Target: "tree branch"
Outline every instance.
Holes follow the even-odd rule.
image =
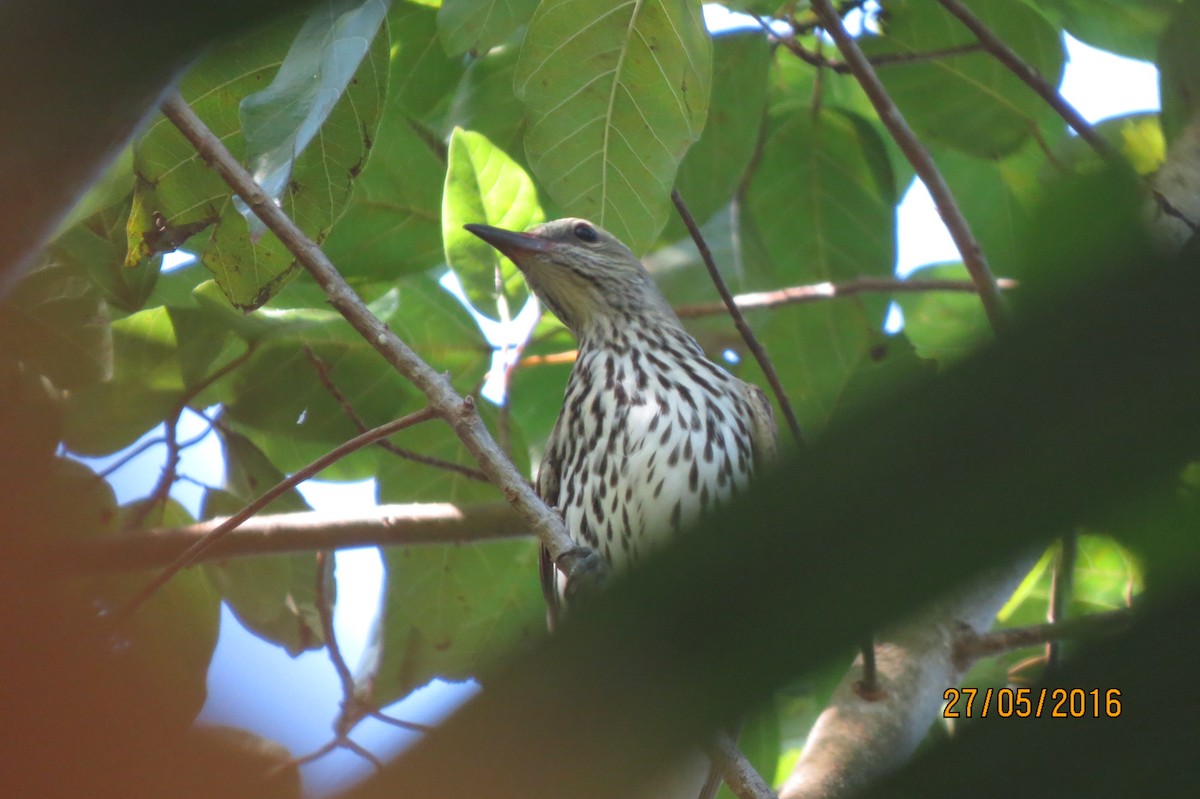
[[[725,783],[738,799],[777,799],[776,794],[752,765],[747,760],[732,737],[724,732],[718,732],[710,745],[705,748],[706,753],[718,768]]]
[[[771,360],[747,323],[722,276],[703,235],[681,196],[677,190],[672,190],[672,199],[679,214],[694,241],[713,282],[723,302],[737,329],[759,365],[768,381],[797,445],[802,448],[804,444],[804,436],[789,400]]]
[[[914,279],[862,277],[836,283],[826,282],[785,288],[772,291],[749,293],[736,295],[732,298],[739,309],[750,310],[813,302],[868,293],[909,293],[942,291],[977,293],[977,287],[971,281],[946,279]],[[678,307],[674,310],[680,318],[693,318],[728,313],[725,303],[695,303]],[[1018,281],[1002,278],[997,280],[997,285],[1003,290],[1017,287]]]
[[[941,5],[975,35],[979,44],[1019,79],[1035,92],[1085,141],[1105,160],[1119,160],[1119,155],[1106,140],[1101,137],[1073,106],[1031,66],[958,0],[937,0]]]
[[[811,6],[825,29],[837,44],[853,74],[864,90],[883,123],[930,192],[938,212],[948,229],[979,294],[993,331],[999,335],[1005,328],[1005,312],[998,286],[982,251],[946,182],[928,152],[917,138],[887,93],[878,77],[853,38],[849,35],[829,0],[812,0]]]
[[[1037,558],[1030,555],[1009,568],[996,572],[953,596],[945,598],[915,618],[877,636],[878,690],[875,696],[863,697],[858,688],[861,660],[851,665],[809,734],[804,751],[780,793],[780,799],[829,799],[854,795],[886,773],[903,764],[912,756],[942,707],[943,690],[958,683],[968,664],[957,656],[956,644],[971,631],[990,629],[996,615]]]
[[[488,482],[488,477],[478,470],[450,461],[399,447],[387,439],[382,439],[374,443],[386,451],[403,459],[456,473],[473,480]],[[367,432],[369,428],[342,391],[333,383],[328,365],[308,345],[304,345],[303,349],[321,384],[338,403],[347,417],[361,433]]]
[[[800,42],[795,34],[791,36],[780,36],[771,29],[769,23],[758,14],[753,12],[747,12],[757,21],[767,34],[770,41],[781,45],[804,62],[821,69],[827,69],[839,74],[851,74],[851,69],[846,63],[831,59],[818,52],[808,50]],[[976,42],[967,44],[921,52],[912,52],[881,54],[868,59],[872,66],[879,67],[920,62],[979,52],[983,50],[982,43]]]
[[[120,624],[178,572],[194,563],[196,558],[238,526],[264,508],[281,495],[347,455],[410,426],[429,420],[436,415],[431,408],[427,407],[416,412],[362,434],[340,445],[290,476],[286,477],[205,535],[197,540],[176,558],[122,608],[113,614],[113,626]]]
[[[162,105],[163,114],[182,132],[206,163],[217,172],[291,252],[325,292],[331,305],[340,312],[357,332],[428,399],[429,407],[451,427],[485,474],[535,533],[570,579],[576,572],[600,568],[596,558],[589,558],[587,549],[575,546],[558,514],[543,503],[491,436],[471,402],[467,403],[453,388],[447,378],[435,371],[373,314],[340,275],[319,247],[269,198],[177,93],[171,94]]]
[[[953,656],[963,672],[980,658],[998,655],[1014,650],[1067,639],[1088,637],[1118,632],[1132,622],[1132,614],[1127,608],[1095,613],[1060,622],[1001,630],[980,634],[971,629],[962,629],[955,639]]]
[[[397,546],[475,542],[528,536],[528,525],[504,502],[459,507],[448,503],[393,504],[374,507],[357,514],[315,511],[252,516],[193,556],[194,563],[241,557],[266,556],[369,546]],[[219,517],[183,527],[153,529],[112,536],[77,540],[45,549],[42,561],[47,569],[73,574],[139,570],[166,566],[211,534],[229,523],[231,517]]]

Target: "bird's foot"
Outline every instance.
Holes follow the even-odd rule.
[[[565,598],[569,604],[582,596],[590,595],[601,588],[607,581],[610,569],[608,564],[600,554],[588,547],[580,546],[567,550],[555,559],[556,566],[566,577]]]

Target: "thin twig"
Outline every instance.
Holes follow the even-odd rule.
[[[1119,158],[1117,153],[1061,94],[1043,78],[1037,70],[1027,63],[1010,47],[958,0],[938,0],[943,7],[975,35],[979,43],[1005,67],[1040,96],[1068,125],[1102,157],[1108,160],[1115,160]]]
[[[846,63],[831,59],[818,52],[809,50],[803,46],[795,35],[789,36],[782,36],[774,32],[766,20],[754,12],[747,12],[761,25],[772,41],[781,45],[806,63],[822,69],[828,69],[839,74],[851,74],[851,69]],[[983,45],[977,42],[921,52],[910,52],[879,54],[868,59],[873,66],[878,67],[917,63],[983,51]]]
[[[993,331],[999,335],[1005,328],[1005,312],[999,289],[982,251],[946,182],[928,152],[915,135],[890,97],[853,38],[849,35],[829,0],[812,0],[811,6],[834,41],[887,129],[927,188],[962,257],[963,263],[976,286]]]
[[[428,420],[437,416],[431,407],[418,411],[367,432],[345,442],[293,474],[285,478],[193,544],[162,571],[113,616],[113,625],[120,624],[176,574],[181,570],[193,564],[198,556],[247,519],[259,512],[282,494],[315,475],[331,464],[356,451],[400,430]]]
[[[602,569],[602,560],[591,556],[591,551],[574,544],[560,516],[543,502],[492,438],[476,409],[455,391],[446,377],[435,371],[373,314],[339,274],[318,246],[269,197],[176,92],[169,95],[162,105],[162,111],[196,149],[201,158],[214,169],[268,227],[325,292],[332,307],[338,310],[357,332],[428,399],[430,408],[451,427],[492,483],[497,486],[545,546],[569,579],[581,570],[585,573]]]
[[[1067,620],[1067,611],[1073,587],[1073,581],[1078,549],[1078,539],[1075,531],[1070,531],[1062,537],[1054,568],[1047,619],[1050,624],[1059,624]],[[1046,669],[1051,670],[1056,669],[1060,662],[1061,648],[1057,640],[1049,640],[1046,646]]]
[[[333,564],[331,551],[323,550],[316,554],[316,583],[314,600],[327,650],[342,687],[343,695],[343,708],[338,730],[339,736],[343,741],[349,741],[346,737],[356,724],[366,715],[381,715],[378,710],[364,701],[360,696],[352,673],[346,662],[338,644],[333,622],[333,602],[325,588],[332,575]],[[387,722],[414,732],[427,732],[431,730],[429,726],[401,720],[388,716]]]
[[[719,271],[708,245],[693,216],[678,191],[672,190],[672,199],[681,219],[689,231],[714,284],[727,310],[740,334],[762,370],[775,396],[796,443],[800,447],[804,447],[804,437],[789,400],[772,362],[746,321]]]
[[[330,551],[323,550],[316,553],[316,575],[314,600],[327,650],[343,690],[344,701],[349,702],[355,693],[355,681],[337,642],[333,621],[333,602],[326,589],[326,585],[332,578],[333,565]]]
[[[1050,641],[1113,633],[1128,625],[1133,617],[1129,609],[1119,609],[1082,616],[1062,622],[999,630],[981,635],[966,627],[954,644],[954,662],[965,672],[970,664],[983,657],[988,657],[1023,648],[1040,645]]]
[[[859,646],[863,662],[861,681],[859,685],[860,695],[868,699],[877,697],[880,692],[880,686],[876,658],[874,634],[867,633]]]
[[[488,482],[488,478],[479,470],[433,456],[426,455],[400,447],[385,439],[375,442],[377,446],[394,455],[403,459],[440,469],[453,472],[477,481]],[[344,413],[361,433],[370,429],[366,424],[345,395],[332,380],[328,364],[315,353],[307,344],[303,348],[310,363],[316,372],[320,383],[338,403]]]
[[[734,302],[741,311],[821,301],[870,293],[889,293],[959,292],[978,293],[975,284],[969,280],[902,278],[884,278],[862,277],[840,282],[826,282],[785,288],[772,291],[749,293],[733,296]],[[675,311],[680,318],[693,318],[727,313],[725,303],[713,302],[692,304],[676,307]],[[997,280],[997,285],[1003,290],[1017,287],[1018,281],[1002,278]]]
[[[706,747],[706,752],[717,767],[728,787],[740,799],[776,799],[776,795],[760,774],[747,760],[731,736],[724,732],[718,732],[710,745]]]
[[[209,387],[246,362],[254,352],[254,347],[250,346],[241,354],[190,387],[181,395],[164,422],[165,429],[163,438],[166,448],[166,455],[160,477],[151,493],[131,512],[124,526],[128,529],[135,529],[141,526],[147,515],[152,509],[165,503],[171,489],[176,481],[181,449],[177,436],[178,424],[183,413],[193,399]]]

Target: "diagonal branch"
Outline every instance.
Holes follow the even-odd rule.
[[[176,92],[163,101],[162,111],[196,149],[201,158],[218,173],[286,247],[325,292],[330,303],[383,358],[427,397],[430,409],[451,427],[491,482],[499,488],[569,578],[581,571],[602,570],[601,561],[573,543],[559,515],[545,505],[496,443],[474,408],[455,391],[446,377],[435,371],[372,313],[336,270],[319,247],[269,197]]]
[[[993,331],[999,335],[1005,328],[1005,312],[998,286],[981,249],[949,188],[929,153],[917,138],[886,91],[871,65],[844,26],[829,0],[812,0],[811,5],[825,29],[834,40],[855,77],[864,90],[883,123],[928,190],[961,255],[964,264],[976,286]]]
[[[937,0],[941,5],[976,36],[978,43],[1019,79],[1036,93],[1085,141],[1102,157],[1108,160],[1115,160],[1120,157],[1112,147],[1055,88],[1046,81],[1039,72],[1025,61],[959,0]]]
[[[303,349],[321,384],[338,403],[347,417],[361,433],[367,432],[369,428],[345,395],[332,380],[328,364],[315,353],[310,346],[304,345]],[[382,439],[374,443],[384,450],[403,459],[456,473],[473,480],[487,482],[488,478],[480,471],[454,462],[399,447],[387,439]]]
[[[285,478],[193,543],[164,569],[123,607],[113,614],[113,626],[119,625],[182,569],[194,564],[195,559],[250,517],[256,514],[285,492],[315,475],[331,464],[356,451],[398,431],[433,418],[435,414],[431,408],[426,408],[374,429],[345,442],[293,474]]]
[[[797,445],[804,447],[804,437],[792,407],[772,362],[746,321],[725,281],[721,275],[706,241],[695,220],[678,191],[672,190],[672,199],[681,218],[693,239],[724,305],[743,339],[758,363],[768,381]]]

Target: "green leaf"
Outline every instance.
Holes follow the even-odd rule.
[[[483,134],[498,147],[527,168],[523,139],[527,121],[527,112],[514,93],[513,83],[520,48],[507,45],[471,62],[454,92],[447,115],[447,125],[460,127]]]
[[[459,277],[469,301],[476,310],[494,319],[507,320],[522,308],[529,296],[523,277],[510,259],[502,257],[492,246],[462,228],[466,223],[483,223],[510,230],[523,231],[545,220],[533,182],[520,166],[481,134],[455,128],[451,138],[442,212],[442,227],[447,263]]]
[[[989,53],[973,52],[886,66],[878,71],[884,85],[912,127],[922,138],[983,157],[999,157],[1018,148],[1046,118],[1055,130],[1063,123],[1046,108],[1044,102]],[[885,14],[882,36],[863,40],[863,50],[868,56],[928,52],[973,43],[974,35],[937,3],[926,0],[885,0],[882,4]],[[1061,79],[1064,60],[1063,46],[1059,31],[1030,5],[1009,0],[971,0],[967,4],[972,12],[1053,86]]]
[[[766,98],[767,75],[771,51],[767,39],[758,30],[726,34],[713,39],[713,71],[712,92],[707,123],[699,140],[688,151],[680,165],[675,185],[697,221],[702,224],[729,202],[750,162],[759,138]],[[682,238],[688,233],[676,214],[671,214],[663,237],[670,240]]]
[[[55,240],[50,251],[57,257],[76,266],[78,270],[86,274],[102,293],[106,302],[126,312],[135,312],[145,304],[157,284],[162,259],[144,260],[129,268],[124,264],[127,246],[126,233],[130,209],[126,204],[112,206],[96,213],[82,222],[62,231]]]
[[[389,4],[382,0],[330,0],[313,9],[291,46],[270,86],[244,97],[239,107],[246,150],[245,159],[256,181],[273,201],[281,196],[292,174],[296,160],[322,128],[362,62],[383,21]],[[251,231],[251,237],[256,238],[266,232],[266,228],[249,207],[235,200]],[[360,120],[360,125],[370,128],[370,120]]]
[[[933,292],[909,293],[901,292],[895,298],[904,313],[905,331],[919,356],[937,362],[941,368],[966,358],[980,347],[995,339],[978,295],[964,292]],[[911,275],[917,279],[970,279],[966,270],[961,264],[925,267]]]
[[[359,432],[340,403],[324,384],[304,349],[306,345],[328,367],[328,379],[367,426],[374,427],[420,408],[421,395],[340,318],[326,318],[329,312],[299,309],[262,315],[265,325],[249,332],[259,342],[253,357],[236,372],[226,401],[229,418],[284,472],[294,471]],[[482,377],[492,353],[465,309],[433,279],[423,276],[407,279],[370,305],[373,311],[437,370],[447,371],[460,391],[470,390]],[[375,473],[378,455],[370,448],[348,456],[322,473],[326,479],[361,479]]]
[[[179,245],[182,234],[213,226],[211,236],[200,257],[234,306],[252,310],[267,301],[297,269],[289,252],[272,236],[253,237],[231,200],[230,189],[196,155],[193,147],[163,118],[150,127],[135,148],[135,171],[138,177],[129,230],[129,251],[135,261],[148,241],[156,243],[164,227],[171,232],[171,246]],[[387,36],[378,34],[361,66],[322,128],[317,142],[297,158],[282,206],[307,235],[320,243],[345,207],[354,180],[363,167],[372,145],[386,86]],[[298,26],[276,24],[218,48],[187,74],[180,87],[183,97],[237,158],[243,156],[245,145],[238,109],[241,100],[271,79]]]
[[[112,378],[106,382],[92,384],[71,394],[68,401],[65,441],[72,450],[84,454],[98,455],[115,451],[131,443],[162,420],[176,403],[184,388],[177,352],[176,336],[167,308],[160,307],[144,310],[112,324],[114,363]]]
[[[526,23],[538,5],[538,0],[443,0],[437,15],[438,35],[447,54],[454,56],[469,52],[474,55],[486,54],[489,49],[503,41],[518,27]]]
[[[392,51],[388,85],[388,99],[384,117],[399,113],[438,130],[442,130],[441,119],[445,112],[448,100],[464,71],[463,59],[447,56],[438,41],[437,23],[438,9],[399,0],[394,0],[388,15],[388,24],[392,42]]]
[[[933,152],[944,177],[988,260],[994,275],[1008,277],[1019,276],[1025,270],[1022,239],[1031,220],[1031,210],[1039,199],[1050,172],[1045,154],[1039,145],[1031,141],[1003,158],[979,158],[945,148],[935,148]]]
[[[113,369],[113,342],[108,309],[98,290],[88,279],[62,262],[51,259],[44,261],[24,278],[8,296],[0,300],[0,348],[7,357],[19,359],[48,377],[60,388],[78,388],[110,377]]]
[[[467,504],[498,500],[498,490],[490,482],[471,478],[455,472],[386,454],[379,464],[377,474],[378,485],[377,492],[380,503],[443,502]],[[395,440],[401,447],[462,466],[477,469],[477,463],[458,438],[440,423],[431,422],[404,431]],[[508,437],[510,453],[520,474],[529,474],[528,450],[519,427],[510,420]],[[479,412],[495,438],[504,445],[499,424],[500,412],[492,405],[480,403]]]
[[[387,590],[382,622],[375,628],[381,653],[377,668],[371,676],[371,701],[384,706],[437,677],[457,681],[486,672],[487,668],[545,634],[544,602],[537,583],[537,543],[523,540],[439,546],[391,547],[386,550]]]
[[[281,645],[294,657],[305,651],[323,647],[324,639],[316,603],[317,564],[311,553],[260,558],[235,558],[203,566],[208,576],[244,626],[258,636]],[[225,451],[227,490],[206,492],[203,516],[231,515],[285,477],[250,440],[232,431],[218,429]],[[295,489],[291,489],[268,505],[262,513],[282,513],[309,510],[309,506]]]
[[[1157,64],[1160,72],[1160,94],[1162,110],[1162,127],[1168,143],[1172,143],[1180,134],[1182,130],[1195,120],[1200,94],[1200,53],[1194,45],[1200,33],[1200,6],[1192,2],[1186,2],[1178,5],[1165,30],[1159,45]]]
[[[606,228],[640,254],[647,249],[665,225],[676,168],[689,147],[699,136],[707,116],[711,68],[711,43],[697,5],[689,0],[635,0],[615,6],[602,0],[544,0],[528,27],[516,73],[516,93],[532,113],[524,144],[531,166],[543,186],[567,214],[589,218]]]
[[[745,194],[742,236],[746,262],[769,287],[843,280],[864,275],[889,276],[894,262],[894,185],[887,154],[874,128],[860,117],[833,109],[816,114],[799,108],[774,129],[767,141]],[[881,330],[887,303],[880,295],[861,296],[776,310],[758,330],[794,406],[801,425],[810,435],[820,430],[836,414],[920,368],[903,338],[888,338]],[[768,385],[756,364],[744,356],[742,377],[763,386]]]
[[[111,671],[113,682],[108,690],[130,696],[154,696],[156,701],[143,708],[128,709],[133,717],[152,712],[156,725],[171,720],[182,726],[192,721],[205,702],[207,673],[218,636],[221,600],[200,569],[185,569],[162,587],[122,626],[122,631],[114,642],[113,659],[104,665]],[[126,575],[89,578],[75,587],[82,601],[109,611],[122,606],[154,576],[148,572]]]
[[[133,148],[127,145],[78,201],[58,227],[55,237],[74,227],[84,220],[128,198],[134,187],[133,160]]]
[[[745,195],[745,205],[756,226],[773,267],[771,289],[787,284],[837,280],[866,275],[889,276],[894,262],[894,215],[895,189],[886,152],[874,129],[857,116],[837,111],[824,111],[818,115],[798,110],[769,136]],[[882,308],[875,314],[882,323]]]
[[[1154,60],[1158,42],[1172,13],[1180,4],[1175,0],[1038,0],[1037,4],[1073,36],[1092,46],[1124,56],[1145,60]]]

